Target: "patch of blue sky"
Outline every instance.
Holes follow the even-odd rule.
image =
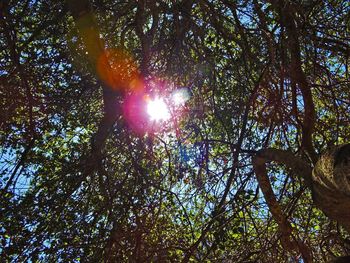
[[[3,69],[0,69],[0,76],[7,76],[8,75],[8,71]]]
[[[15,169],[18,164],[19,160],[21,157],[24,150],[22,146],[20,149],[14,149],[10,147],[2,151],[0,159],[1,172],[3,173],[1,178],[0,185],[2,187],[4,187],[12,174],[15,172]],[[13,186],[9,189],[12,189],[16,197],[20,197],[24,195],[30,187],[31,177],[39,168],[39,165],[34,164],[30,164],[25,166],[21,165],[14,175]]]

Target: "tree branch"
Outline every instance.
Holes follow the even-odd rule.
[[[267,204],[272,215],[277,223],[282,236],[281,239],[282,246],[289,251],[293,251],[300,252],[305,262],[312,262],[312,254],[310,250],[300,239],[293,235],[293,229],[283,212],[278,202],[271,186],[266,167],[266,162],[271,161],[276,161],[285,164],[297,172],[304,178],[307,185],[311,186],[311,167],[296,157],[291,152],[275,149],[266,149],[258,152],[258,154],[253,157],[253,165],[259,185],[262,191]]]
[[[279,13],[281,26],[285,27],[288,38],[288,49],[289,47],[291,61],[290,66],[290,76],[292,81],[297,84],[302,94],[304,109],[304,116],[302,124],[302,140],[301,145],[314,164],[317,162],[318,158],[313,145],[312,134],[313,134],[316,120],[316,113],[311,91],[307,78],[302,68],[301,51],[299,39],[299,33],[297,28],[293,9],[291,4],[287,1],[282,1],[270,0],[271,3],[276,11]]]
[[[73,16],[74,20],[87,51],[89,60],[93,67],[96,67],[99,58],[105,55],[104,45],[101,39],[96,20],[92,12],[89,2],[86,0],[81,1],[69,0],[68,3],[69,8]],[[97,131],[93,137],[92,144],[92,155],[100,155],[102,149],[108,136],[110,131],[118,117],[120,112],[118,101],[118,92],[113,90],[101,81],[101,85],[103,90],[104,116],[100,122]],[[107,60],[105,67],[107,70],[111,70]]]

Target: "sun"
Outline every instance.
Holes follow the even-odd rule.
[[[149,100],[147,103],[147,112],[149,116],[152,121],[165,121],[169,119],[170,117],[170,113],[167,105],[163,99],[161,98],[156,98],[152,100]]]

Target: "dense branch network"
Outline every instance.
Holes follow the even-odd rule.
[[[339,256],[349,254],[349,204],[348,149],[350,104],[349,85],[349,4],[345,1],[209,1],[205,0],[159,1],[42,1],[0,1],[0,105],[2,109],[0,121],[0,228],[1,256],[5,261],[174,262],[285,262],[302,258],[304,262],[325,262]],[[168,121],[154,122],[143,129],[147,111],[134,101],[146,101],[154,97],[161,97],[166,101],[171,117]],[[190,98],[178,108],[171,104],[171,97],[177,90],[187,90]]]

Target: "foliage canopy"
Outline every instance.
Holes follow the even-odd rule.
[[[0,6],[0,101],[1,108],[0,137],[0,257],[9,262],[43,261],[50,262],[268,262],[324,262],[334,257],[349,254],[349,225],[336,213],[327,204],[329,193],[313,185],[318,174],[311,178],[311,171],[322,153],[333,146],[346,143],[350,133],[349,119],[350,109],[349,75],[350,35],[350,3],[345,0],[307,1],[211,0],[123,1],[115,0],[75,1],[1,1]],[[169,98],[179,87],[188,91],[189,100],[171,112],[171,120],[158,123],[149,123],[144,107],[139,103],[157,95]],[[349,201],[350,189],[344,182],[345,195],[335,199]],[[350,151],[345,149],[339,153],[349,159]],[[320,204],[319,197],[325,196],[324,205]]]

